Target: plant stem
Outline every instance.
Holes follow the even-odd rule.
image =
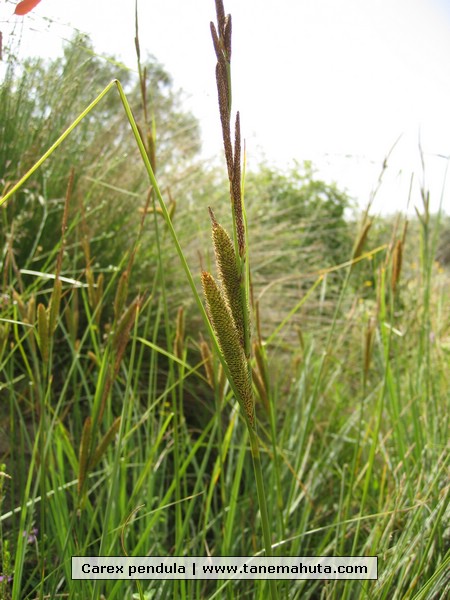
[[[264,544],[265,550],[265,554],[268,558],[272,556],[272,545],[270,527],[268,515],[267,504],[263,477],[258,439],[255,431],[250,425],[248,426],[253,464],[257,489],[258,501],[260,510]],[[269,580],[272,600],[278,600],[278,594],[276,580]]]

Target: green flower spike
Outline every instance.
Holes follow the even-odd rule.
[[[234,385],[239,396],[239,401],[251,425],[254,426],[254,402],[250,375],[244,351],[230,310],[218,285],[210,273],[202,271],[202,283],[209,317],[214,331],[217,337],[220,348],[231,375]]]

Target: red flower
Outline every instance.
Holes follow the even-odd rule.
[[[41,0],[23,0],[16,6],[15,10],[15,14],[21,16],[25,15],[33,9],[40,1]]]

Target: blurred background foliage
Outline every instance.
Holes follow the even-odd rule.
[[[85,267],[85,256],[81,246],[82,239],[89,236],[91,265],[101,273],[118,264],[136,236],[144,213],[148,192],[146,174],[118,96],[110,92],[97,108],[88,114],[63,145],[22,188],[2,213],[2,235],[3,260],[8,246],[12,245],[16,264],[22,269],[51,270],[60,239],[60,226],[69,172],[73,168],[75,173],[63,269],[66,276],[77,278]],[[287,173],[264,163],[246,176],[245,193],[250,230],[255,290],[261,291],[273,275],[306,276],[349,260],[354,234],[352,204],[345,192],[317,178],[312,164],[296,164]],[[78,35],[65,47],[64,56],[51,61],[32,58],[19,65],[10,54],[5,80],[0,92],[0,183],[4,192],[29,168],[113,78],[118,78],[125,88],[137,122],[145,135],[142,87],[138,75],[117,62],[114,58],[97,56],[88,38]],[[212,258],[201,254],[209,235],[208,205],[213,207],[219,218],[228,219],[227,186],[222,166],[200,158],[201,135],[197,119],[183,108],[183,93],[175,88],[170,76],[154,57],[149,56],[141,63],[146,79],[145,110],[155,151],[153,159],[161,189],[173,211],[178,234],[194,269]],[[130,285],[142,289],[155,273],[157,248],[150,205]],[[186,286],[170,242],[162,230],[161,245],[169,258],[166,277],[174,292],[171,298],[175,308],[186,295]],[[292,298],[310,285],[311,278],[307,276],[301,288],[288,282],[275,287],[276,295],[286,297],[280,313]],[[340,280],[335,274],[329,282]]]

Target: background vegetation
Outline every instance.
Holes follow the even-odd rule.
[[[0,599],[45,598],[264,598],[269,593],[265,582],[193,581],[143,583],[71,581],[71,555],[252,555],[261,550],[259,515],[245,427],[203,329],[164,222],[149,192],[147,177],[117,95],[111,92],[1,211],[0,430],[0,530],[1,560]],[[283,173],[267,164],[246,176],[245,189],[251,253],[253,310],[256,314],[254,380],[275,555],[378,555],[379,581],[293,581],[279,585],[282,598],[443,598],[448,588],[449,546],[448,418],[450,337],[449,274],[444,241],[450,227],[446,216],[429,214],[426,190],[422,190],[420,211],[409,223],[404,216],[375,220],[367,213],[358,216],[345,192],[317,177],[310,163]],[[75,38],[57,61],[30,60],[19,66],[10,53],[7,73],[0,91],[0,184],[3,196],[113,77],[120,78],[126,89],[189,264],[195,273],[212,266],[208,205],[227,226],[228,192],[223,170],[199,161],[200,135],[196,119],[182,109],[182,97],[154,57],[142,61],[140,79],[112,60],[96,56],[88,39]]]

